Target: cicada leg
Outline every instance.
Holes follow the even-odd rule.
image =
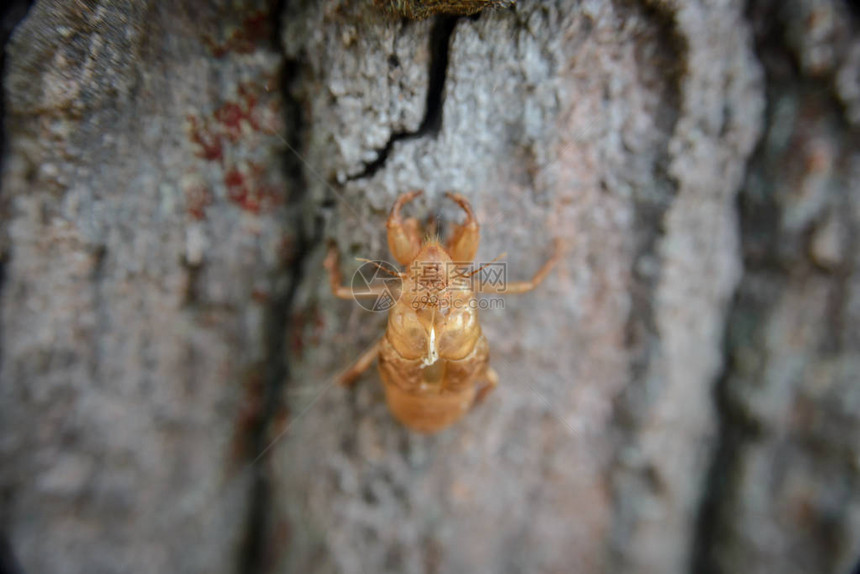
[[[532,290],[542,283],[557,263],[560,258],[561,252],[561,239],[556,239],[554,245],[554,253],[544,264],[531,279],[527,281],[509,282],[501,284],[492,283],[479,285],[481,286],[476,290],[481,293],[506,294],[519,294],[526,293]]]
[[[419,222],[414,218],[403,219],[400,212],[404,204],[421,195],[423,191],[418,190],[402,194],[396,201],[387,222],[387,233],[389,248],[394,258],[403,266],[410,264],[421,250],[421,232]]]
[[[466,220],[461,224],[455,225],[453,233],[447,243],[446,249],[454,262],[473,262],[479,246],[480,232],[480,228],[470,204],[462,195],[450,192],[445,196],[457,203],[466,212]]]
[[[487,397],[498,385],[498,376],[494,369],[488,366],[487,367],[483,377],[484,383],[478,390],[474,400],[472,408],[474,408],[484,401]]]
[[[366,351],[346,370],[338,376],[338,383],[343,386],[351,386],[357,380],[360,375],[370,367],[379,354],[380,346],[380,341],[376,341],[371,348]]]
[[[339,255],[335,246],[331,245],[323,264],[329,273],[330,285],[333,294],[340,299],[354,299],[357,297],[378,297],[387,293],[387,285],[371,285],[368,289],[361,291],[354,291],[350,286],[342,285],[343,279],[339,264]]]

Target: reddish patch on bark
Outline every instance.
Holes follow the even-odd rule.
[[[195,220],[202,220],[205,216],[205,208],[212,203],[212,195],[210,190],[206,187],[202,185],[193,185],[185,188],[185,196],[188,214]]]
[[[251,295],[252,300],[260,304],[264,304],[269,302],[270,298],[269,293],[260,289],[253,289]]]
[[[223,161],[223,145],[220,136],[204,126],[202,127],[197,117],[189,115],[188,120],[190,124],[190,140],[200,148],[196,153],[197,156],[210,161]]]
[[[319,344],[324,330],[325,324],[324,320],[322,315],[316,307],[314,307],[314,329],[312,337],[312,341],[315,345]]]
[[[318,307],[315,305],[306,311],[300,311],[291,316],[291,334],[289,342],[289,347],[293,354],[297,358],[301,358],[307,342],[313,346],[319,345],[325,327],[322,315],[319,311]]]
[[[250,450],[254,447],[253,440],[254,433],[261,423],[264,410],[263,398],[264,390],[264,383],[262,375],[258,370],[254,370],[243,379],[243,393],[239,404],[231,451],[231,457],[235,462],[257,455]]]
[[[261,163],[250,161],[233,162],[226,159],[232,155],[224,153],[227,146],[238,143],[242,137],[256,133],[269,135],[279,133],[282,126],[276,100],[271,97],[266,105],[261,105],[259,95],[250,83],[242,83],[237,88],[237,97],[235,101],[227,101],[207,117],[189,116],[189,139],[196,147],[195,155],[207,161],[217,162],[224,171],[224,182],[229,200],[245,211],[255,214],[282,204],[285,200],[283,188],[267,181],[266,172]],[[189,214],[196,219],[202,218],[202,209],[199,205],[188,203]]]
[[[266,105],[259,105],[259,92],[253,91],[248,83],[238,85],[237,92],[240,102],[244,105],[240,108],[243,112],[242,119],[246,120],[254,131],[269,135],[278,134],[282,130],[281,113],[281,108],[278,100],[271,97]],[[269,91],[268,85],[264,90]]]
[[[241,134],[241,121],[247,116],[237,103],[228,102],[216,111],[214,115],[215,119],[221,124],[224,132],[230,140],[234,142],[238,141]]]
[[[290,418],[289,409],[284,405],[279,405],[274,414],[271,423],[270,436],[271,434],[270,440],[273,440],[277,437],[282,435],[286,431]]]
[[[244,172],[236,168],[229,170],[225,175],[224,182],[227,188],[228,199],[246,211],[257,214],[262,210],[271,208],[283,203],[283,197],[279,188],[265,182],[265,168],[261,165],[254,162],[247,162],[248,171]]]
[[[280,116],[280,107],[274,98],[266,105],[260,106],[258,94],[254,91],[250,83],[242,83],[237,88],[237,101],[227,101],[212,113],[211,117],[201,119],[192,115],[188,116],[191,141],[198,146],[197,156],[210,161],[223,161],[224,156],[223,151],[225,142],[237,143],[243,134],[243,127],[247,126],[248,133],[256,132],[271,135],[279,133],[282,127]]]
[[[291,323],[292,327],[288,345],[294,358],[301,359],[304,349],[304,342],[303,335],[305,320],[303,311],[295,314],[291,318]]]
[[[202,39],[204,44],[216,58],[223,58],[227,53],[250,54],[257,50],[258,46],[267,42],[271,34],[269,24],[269,14],[265,11],[261,10],[253,12],[243,19],[239,27],[234,29],[227,34],[225,39],[220,43],[210,35],[204,35]]]
[[[277,251],[280,259],[284,265],[290,265],[295,261],[296,255],[296,241],[294,236],[290,235],[284,235],[278,244]]]
[[[228,194],[233,189],[240,187],[244,185],[244,176],[238,170],[234,168],[229,171],[225,174],[224,181],[228,188]]]

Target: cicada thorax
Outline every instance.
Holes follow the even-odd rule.
[[[434,357],[455,360],[461,359],[470,353],[481,333],[477,310],[477,306],[474,294],[458,293],[436,307],[415,309],[409,301],[408,285],[406,285],[400,299],[389,312],[387,335],[396,349],[406,358],[425,358],[431,364]]]
[[[431,366],[437,359],[460,360],[471,352],[481,334],[475,294],[468,283],[460,280],[465,274],[462,263],[454,262],[439,242],[432,241],[424,245],[407,271],[399,299],[389,313],[387,336],[400,354],[408,359],[422,357],[426,366]]]

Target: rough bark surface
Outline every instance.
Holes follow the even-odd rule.
[[[786,2],[755,2],[749,16],[756,30],[759,55],[767,72],[767,129],[751,164],[740,199],[745,275],[728,319],[727,370],[718,388],[724,440],[714,462],[711,497],[703,517],[702,572],[732,572],[742,563],[749,573],[850,572],[860,555],[860,278],[856,246],[860,229],[860,40],[857,16],[847,3],[802,1]]]
[[[10,41],[5,79],[7,152],[3,180],[5,278],[2,293],[2,432],[4,527],[24,572],[232,572],[238,568],[254,481],[242,471],[262,409],[263,389],[273,361],[283,360],[268,348],[270,316],[287,289],[292,226],[287,224],[287,189],[281,163],[283,127],[279,77],[281,65],[263,3],[111,3],[36,2]]]
[[[286,533],[279,564],[288,571],[399,572],[605,571],[678,572],[687,569],[715,423],[711,391],[721,365],[723,317],[740,272],[734,198],[758,134],[761,109],[760,74],[740,3],[639,4],[631,2],[521,2],[515,11],[485,13],[480,19],[440,20],[433,24],[384,23],[359,14],[357,4],[304,2],[285,24],[286,53],[304,61],[303,98],[309,106],[307,160],[320,176],[309,182],[308,213],[333,205],[325,231],[346,255],[384,258],[384,213],[401,191],[417,188],[427,191],[419,214],[438,213],[444,221],[457,213],[440,198],[450,188],[470,197],[485,228],[480,260],[508,251],[509,275],[526,278],[548,257],[553,236],[568,246],[561,266],[539,292],[507,300],[505,309],[483,315],[501,384],[494,397],[458,427],[431,438],[410,435],[388,416],[376,375],[370,374],[353,389],[326,391],[334,374],[381,332],[384,319],[330,297],[320,269],[318,248],[301,283],[291,358],[293,411],[326,392],[273,455],[279,519],[272,531]],[[429,68],[426,99],[420,83],[400,81]],[[450,36],[440,47],[433,37]]]
[[[0,531],[0,563],[18,562],[21,572],[548,572],[616,573],[847,572],[860,551],[860,384],[860,280],[857,273],[860,95],[860,47],[851,3],[841,1],[520,0],[514,8],[418,21],[389,19],[368,0],[62,2],[37,0],[6,46],[0,305]],[[331,296],[321,264],[327,240],[336,242],[348,280],[361,257],[388,259],[384,223],[397,195],[416,188],[426,192],[409,212],[445,222],[461,217],[442,194],[449,189],[469,197],[483,226],[480,262],[506,251],[509,279],[528,279],[550,254],[553,238],[564,240],[563,261],[540,289],[481,315],[501,384],[493,395],[461,423],[435,436],[412,435],[389,416],[375,369],[347,390],[333,385],[334,377],[383,332],[385,317]]]

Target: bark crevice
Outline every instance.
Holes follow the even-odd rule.
[[[718,427],[716,447],[702,491],[708,494],[699,511],[690,571],[713,574],[733,571],[738,563],[750,564],[750,571],[849,571],[854,560],[848,517],[853,501],[850,491],[839,491],[839,485],[855,483],[846,436],[851,436],[852,420],[832,400],[842,385],[850,385],[842,370],[854,360],[850,338],[850,283],[856,263],[842,248],[855,244],[857,230],[851,219],[850,176],[842,172],[856,146],[857,134],[851,127],[843,105],[829,91],[829,75],[807,67],[808,46],[798,41],[796,15],[777,3],[764,0],[749,3],[746,15],[756,31],[755,50],[766,74],[764,124],[754,155],[750,158],[737,201],[744,272],[727,313],[724,346],[724,367],[714,390]],[[740,524],[750,531],[765,531],[777,523],[784,534],[785,553],[773,554],[750,538]],[[783,333],[793,331],[802,332],[802,341],[790,350],[804,365],[791,365],[780,345]],[[817,307],[828,328],[820,329],[801,319],[816,311],[800,310],[794,303],[801,296],[812,310]],[[829,224],[843,231],[828,243],[837,250],[821,253],[815,243]],[[791,194],[817,194],[817,206],[802,213]],[[750,512],[752,481],[766,481],[767,496],[755,501],[755,512]],[[790,491],[788,477],[805,481],[802,495]],[[784,512],[792,505],[804,505],[801,516]],[[809,187],[810,179],[829,180],[827,186]],[[829,391],[818,393],[811,390],[816,384]],[[804,468],[814,457],[814,469]],[[820,144],[826,133],[828,146]],[[768,403],[761,397],[770,392]],[[838,517],[835,508],[846,513]]]
[[[273,430],[286,407],[283,400],[283,391],[290,372],[286,350],[290,327],[290,317],[297,288],[302,282],[306,255],[314,242],[309,236],[295,206],[301,205],[304,194],[304,177],[300,159],[293,150],[302,150],[303,121],[300,100],[295,94],[295,83],[299,81],[301,61],[284,58],[279,89],[283,104],[284,138],[287,144],[282,163],[285,182],[289,189],[288,200],[290,207],[285,225],[293,226],[295,242],[288,260],[283,263],[284,280],[267,305],[264,324],[264,357],[262,363],[262,412],[250,432],[251,488],[244,536],[237,570],[238,574],[250,574],[267,571],[270,552],[267,534],[270,530],[271,486],[272,476],[265,457],[255,460],[270,447],[271,437],[277,434]],[[276,0],[270,14],[273,47],[278,53],[283,54],[281,18],[289,11],[290,0]]]
[[[631,309],[626,323],[624,347],[629,351],[629,385],[614,402],[614,425],[617,430],[617,456],[612,471],[617,496],[611,562],[615,571],[633,568],[626,560],[628,555],[625,550],[632,536],[633,523],[624,515],[630,511],[624,499],[632,499],[643,493],[661,489],[655,466],[647,463],[637,467],[624,459],[625,453],[638,448],[641,431],[653,406],[654,382],[660,379],[659,361],[662,342],[657,323],[656,295],[664,274],[660,248],[668,231],[665,219],[679,194],[679,183],[670,176],[669,169],[672,158],[669,145],[681,116],[681,102],[683,98],[682,71],[687,59],[687,40],[677,26],[672,11],[658,4],[621,1],[619,5],[631,10],[642,10],[654,32],[653,42],[661,60],[670,64],[663,78],[661,105],[658,122],[666,135],[655,161],[654,193],[635,198],[635,218],[636,250],[631,263]],[[644,71],[650,62],[644,60],[639,63]]]
[[[6,108],[5,104],[6,92],[6,46],[15,28],[26,16],[33,0],[18,0],[5,3],[0,9],[0,175],[3,171],[6,146]],[[22,570],[16,558],[11,544],[6,534],[8,530],[6,512],[5,508],[0,510],[0,568],[0,574],[21,574]],[[0,296],[4,290],[6,275],[6,260],[8,256],[5,238],[1,238],[0,243]],[[7,216],[5,212],[7,203],[3,193],[2,184],[0,184],[0,214],[5,221]],[[3,349],[0,345],[0,366],[3,360]],[[3,506],[10,504],[8,500],[3,500]],[[9,499],[12,497],[4,494],[4,499]]]
[[[454,16],[437,16],[430,33],[429,44],[430,60],[429,65],[428,86],[424,117],[416,131],[400,131],[393,133],[383,148],[378,151],[376,159],[366,164],[360,172],[349,177],[348,182],[372,177],[384,167],[395,144],[399,142],[417,139],[427,136],[436,138],[442,126],[445,92],[450,46],[456,25],[461,18]]]

